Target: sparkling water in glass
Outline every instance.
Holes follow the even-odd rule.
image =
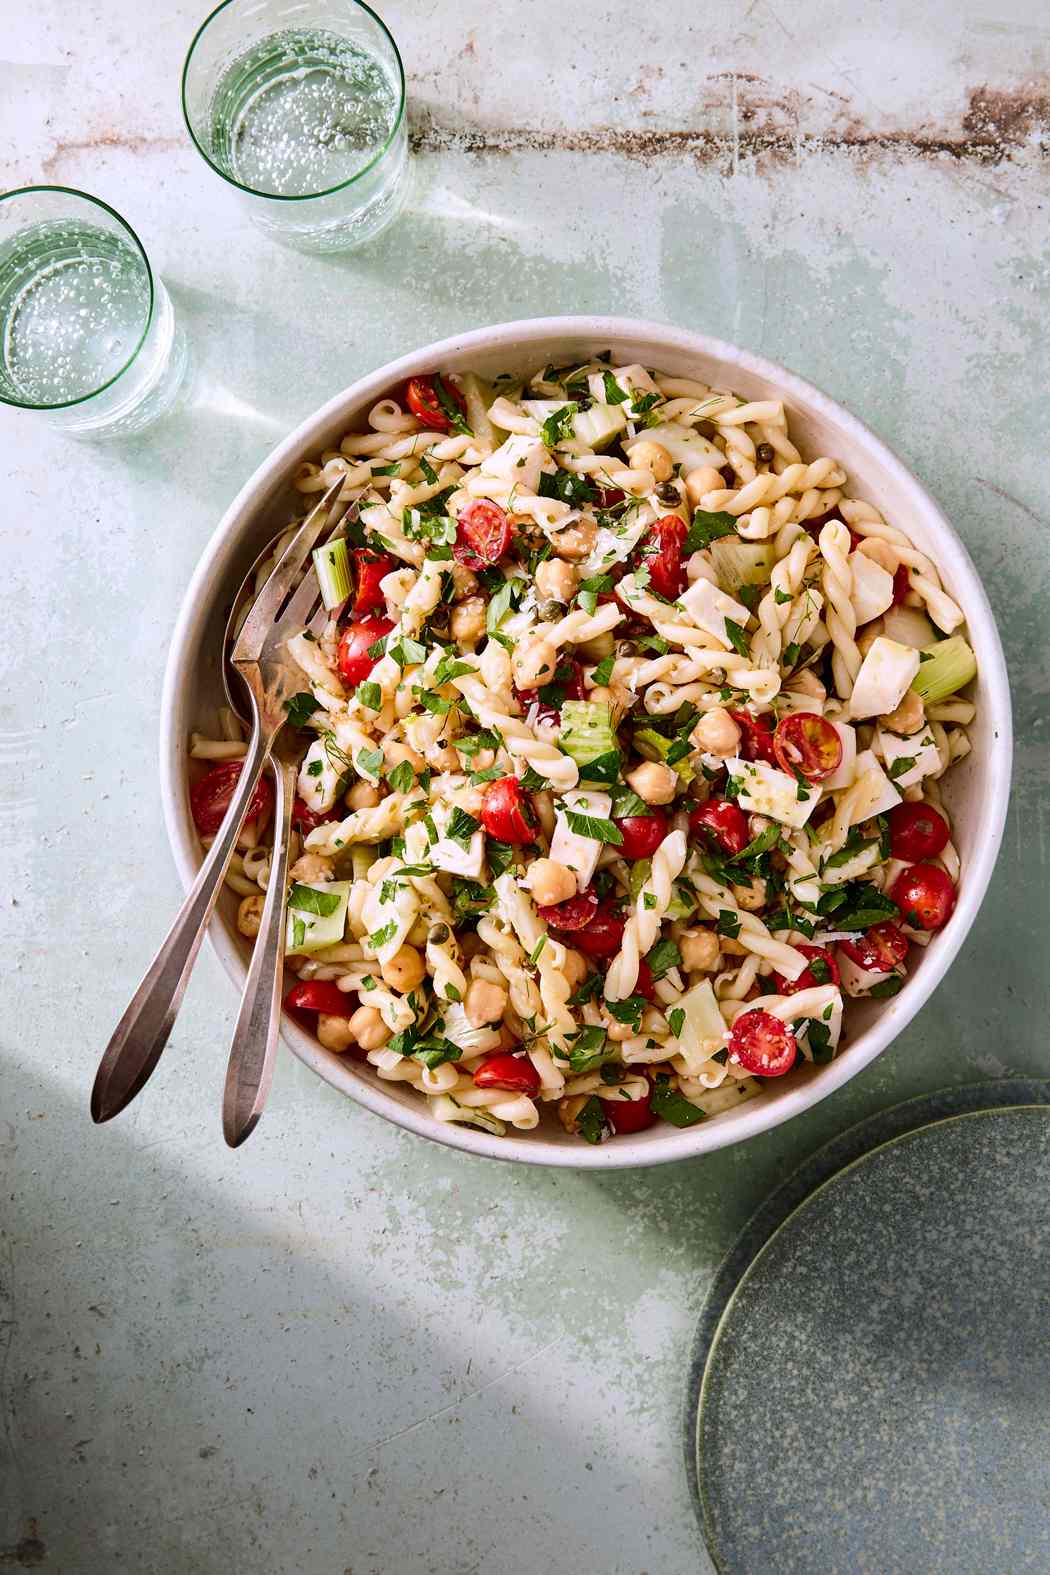
[[[407,156],[404,74],[395,43],[378,16],[355,0],[226,0],[200,28],[187,57],[183,80],[184,111],[191,134],[203,156],[249,201],[252,218],[277,239],[309,251],[343,251],[373,238],[395,216],[401,201]]]
[[[51,423],[75,435],[116,436],[137,433],[171,407],[185,370],[185,349],[165,287],[155,278],[136,235],[119,215],[98,200],[66,188],[42,187],[13,191],[0,197],[0,401],[44,414]]]

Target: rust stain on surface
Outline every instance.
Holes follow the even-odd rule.
[[[119,150],[138,155],[170,152],[183,147],[183,139],[170,137],[153,137],[123,133],[116,131],[104,131],[87,138],[58,142],[40,167],[44,175],[50,177],[57,174],[61,165],[67,160],[82,154],[89,154],[111,150]]]

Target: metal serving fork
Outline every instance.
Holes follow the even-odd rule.
[[[240,630],[231,658],[249,686],[253,728],[237,786],[216,838],[173,924],[116,1029],[100,1061],[91,1097],[91,1114],[96,1123],[111,1119],[130,1103],[149,1079],[166,1045],[239,834],[246,809],[287,715],[283,702],[303,687],[303,674],[283,649],[287,639],[311,624],[319,594],[309,555],[323,534],[335,534],[349,512],[336,502],[342,481],[330,488],[304,521],[263,586]],[[275,912],[283,919],[288,837],[294,789],[294,767],[284,758],[274,764],[276,785],[274,871],[238,1020],[224,1106],[224,1128],[228,1141],[242,1141],[255,1125],[268,1089],[276,1040],[280,981],[276,979],[263,1010],[260,982],[269,963],[278,974],[284,959]],[[261,1058],[251,1050],[263,1019],[267,1035]]]

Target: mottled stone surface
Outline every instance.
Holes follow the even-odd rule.
[[[127,214],[170,286],[197,355],[193,403],[164,426],[123,449],[74,446],[3,410],[5,631],[0,709],[0,891],[3,895],[0,1133],[0,1564],[91,1574],[218,1575],[232,1566],[327,1575],[531,1575],[532,1571],[678,1575],[707,1568],[690,1508],[679,1439],[692,1329],[713,1269],[751,1210],[795,1159],[867,1112],[938,1084],[1046,1070],[1046,793],[1048,409],[1044,391],[1050,287],[1050,33],[1032,0],[953,4],[667,5],[639,16],[605,4],[397,4],[386,15],[406,50],[418,157],[407,215],[364,256],[310,260],[264,242],[186,141],[179,116],[178,69],[200,13],[186,4],[39,2],[4,29],[0,126],[5,179],[83,185]],[[812,378],[884,434],[943,501],[986,579],[1012,664],[1018,738],[1017,787],[1000,868],[971,940],[920,1020],[850,1086],[788,1127],[691,1165],[611,1176],[529,1173],[456,1156],[385,1127],[282,1058],[267,1120],[243,1152],[225,1152],[218,1127],[223,1053],[236,1002],[210,955],[201,960],[168,1055],[145,1096],[111,1129],[90,1128],[86,1099],[98,1053],[173,911],[178,895],[162,828],[154,765],[160,680],[168,635],[201,546],[237,487],[288,428],[355,375],[431,338],[509,317],[586,310],[637,313],[738,339]]]

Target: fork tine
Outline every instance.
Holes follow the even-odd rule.
[[[333,509],[343,484],[343,478],[339,478],[310,512],[264,584],[242,627],[232,653],[235,662],[257,661],[276,622],[282,606],[290,591],[294,588],[314,546],[325,528],[333,524]],[[335,518],[337,524],[350,509],[346,509]]]

